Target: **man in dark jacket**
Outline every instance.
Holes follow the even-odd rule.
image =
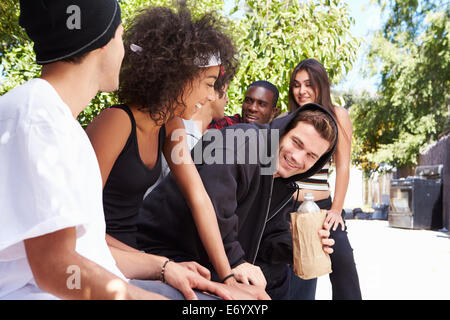
[[[229,128],[208,131],[194,148],[192,154],[196,166],[215,209],[225,250],[232,269],[245,262],[262,264],[268,282],[267,291],[273,299],[286,299],[288,290],[287,269],[280,267],[292,263],[292,240],[287,216],[293,209],[292,196],[296,189],[295,181],[311,176],[323,167],[329,160],[335,149],[337,141],[337,126],[332,116],[319,105],[311,103],[285,117],[276,119],[269,124],[239,124]],[[163,255],[177,261],[195,261],[210,268],[213,279],[215,274],[198,234],[189,208],[171,173],[160,184],[144,201],[140,213],[138,226],[139,232],[137,237],[139,249],[155,254]],[[325,226],[322,232],[324,251],[331,253],[332,239],[326,239],[328,234]]]

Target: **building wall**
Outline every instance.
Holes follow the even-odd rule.
[[[447,134],[439,139],[435,144],[429,146],[424,150],[423,150],[419,156],[419,165],[434,165],[443,164],[443,223],[444,227],[450,230],[450,134]]]

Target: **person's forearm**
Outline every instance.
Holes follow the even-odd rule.
[[[183,177],[178,170],[173,171],[174,176],[190,208],[200,239],[217,274],[222,279],[231,273],[231,267],[225,251],[223,242],[214,208],[211,201],[193,164],[181,172],[187,172]],[[191,187],[187,186],[188,182],[191,183]],[[187,179],[191,173],[191,178]],[[197,187],[192,187],[193,184]]]
[[[110,248],[112,247],[123,250],[123,251],[134,252],[140,252],[140,251],[130,246],[129,246],[122,242],[116,239],[108,234],[107,233],[105,237],[107,243]]]
[[[110,247],[111,252],[115,260],[120,271],[129,279],[154,280],[159,280],[161,269],[163,264],[167,259],[167,258],[160,256],[153,255],[138,251],[131,252],[122,250],[114,247]]]
[[[349,179],[349,167],[345,168],[337,169],[336,173],[336,177],[335,190],[332,204],[331,209],[336,211],[341,212],[343,208],[348,187]]]
[[[343,208],[346,194],[347,192],[350,174],[351,151],[352,131],[352,124],[348,112],[344,108],[336,107],[336,113],[340,127],[339,129],[338,144],[334,156],[336,167],[336,175],[335,192],[333,202],[331,209],[341,212]]]
[[[191,209],[194,221],[198,230],[199,236],[215,270],[220,278],[222,279],[231,273],[231,267],[227,255],[226,255],[217,220],[214,209],[209,199],[201,199],[199,203],[193,203]],[[204,205],[200,203],[204,201]]]
[[[161,296],[150,293],[129,284],[104,268],[76,252],[76,231],[74,226],[37,237],[24,240],[24,244],[28,262],[36,283],[41,289],[62,299],[128,299],[141,298],[146,299],[163,298]]]
[[[231,268],[224,247],[214,208],[192,159],[186,143],[186,137],[183,124],[179,124],[183,130],[177,132],[178,139],[174,138],[166,139],[164,147],[164,154],[173,175],[183,195],[191,210],[193,217],[199,236],[211,262],[219,277],[223,278],[231,273]],[[169,129],[165,127],[168,132],[174,128]]]
[[[41,289],[62,299],[74,299],[78,300],[82,299],[95,300],[126,299],[162,299],[163,297],[136,287],[119,278],[115,275],[101,267],[95,263],[75,253],[63,259],[54,259],[51,261],[47,261],[48,267],[41,268],[33,270],[37,284]]]

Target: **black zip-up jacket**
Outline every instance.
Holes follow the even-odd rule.
[[[278,159],[278,142],[283,135],[287,126],[299,111],[307,109],[320,109],[326,112],[322,107],[316,104],[307,104],[290,115],[277,119],[268,124],[240,124],[220,130],[224,138],[220,142],[210,138],[220,131],[206,133],[193,150],[192,154],[203,183],[215,209],[226,253],[232,268],[244,262],[255,263],[256,258],[269,263],[292,263],[292,243],[287,215],[292,209],[292,195],[296,189],[294,182],[313,175],[328,162],[336,146],[320,158],[313,167],[306,172],[286,179],[273,177]],[[190,210],[171,173],[145,198],[139,214],[137,243],[140,250],[168,257],[176,261],[196,261],[212,270],[212,266],[200,239]],[[211,163],[211,156],[222,160],[225,164]],[[261,139],[248,138],[252,135],[260,134]],[[260,155],[257,160],[251,158],[255,153]],[[265,157],[272,159],[272,168]],[[197,157],[202,154],[201,161]]]

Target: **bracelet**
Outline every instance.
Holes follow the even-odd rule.
[[[170,262],[174,260],[169,259],[167,260],[163,263],[163,265],[161,271],[160,279],[164,284],[165,282],[165,273],[166,265]]]
[[[228,275],[220,282],[225,283],[226,280],[232,277],[234,277],[234,274],[232,273]]]

